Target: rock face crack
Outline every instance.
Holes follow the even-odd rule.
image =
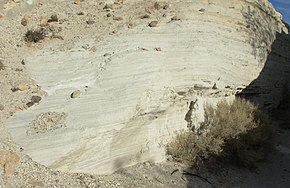
[[[194,100],[196,101],[191,101],[190,103],[188,112],[185,115],[185,121],[187,121],[187,127],[192,130],[194,129],[194,125],[193,120],[194,116],[193,112],[197,109],[198,105],[197,103],[198,99]]]

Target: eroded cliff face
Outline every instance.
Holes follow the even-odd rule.
[[[280,102],[282,91],[289,76],[289,37],[288,32],[279,15],[267,1],[243,0],[222,1],[218,0],[198,1],[166,1],[158,2],[160,6],[156,6],[155,1],[127,1],[123,5],[127,11],[118,11],[124,22],[124,26],[99,41],[95,37],[93,27],[92,34],[73,39],[69,42],[52,42],[24,58],[32,77],[48,95],[43,100],[26,111],[17,114],[5,122],[15,140],[33,160],[58,170],[73,172],[85,172],[97,174],[110,173],[119,168],[145,161],[161,161],[165,159],[165,146],[178,130],[196,126],[203,117],[203,102],[214,102],[224,98],[231,100],[237,94],[253,98],[262,106],[274,107]],[[156,28],[147,26],[152,21],[158,21]],[[151,18],[141,19],[145,15]],[[76,95],[71,95],[74,90]]]
[[[288,89],[289,85],[289,58],[290,42],[288,30],[289,26],[281,20],[282,16],[270,7],[267,3],[260,1],[260,2],[251,2],[252,7],[250,6],[243,10],[242,13],[246,21],[248,30],[247,31],[249,38],[248,42],[252,47],[252,53],[259,63],[258,65],[262,68],[258,77],[251,82],[239,95],[247,98],[258,104],[262,107],[269,110],[277,107],[280,103],[282,98],[289,93]]]

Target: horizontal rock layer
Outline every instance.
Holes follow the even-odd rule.
[[[122,28],[117,34],[98,42],[88,36],[76,41],[71,49],[66,51],[60,46],[53,44],[27,57],[26,63],[33,77],[48,95],[40,103],[33,106],[28,110],[17,114],[5,122],[14,138],[34,160],[55,169],[72,172],[86,172],[98,174],[110,173],[121,167],[132,165],[147,160],[160,161],[165,159],[165,145],[174,135],[175,131],[186,128],[188,124],[185,117],[189,110],[190,101],[197,101],[194,111],[196,119],[192,117],[196,121],[202,120],[202,106],[205,101],[214,101],[226,97],[232,97],[237,93],[247,94],[245,88],[261,76],[277,32],[282,32],[283,24],[270,4],[265,1],[236,1],[224,2],[211,0],[205,1],[170,2],[169,15],[176,15],[182,19],[170,21],[168,17],[158,16],[158,23],[156,27],[148,27],[147,20],[137,20],[137,26],[132,28]],[[61,125],[49,126],[54,128],[45,128],[45,122],[35,126],[35,122],[42,122],[38,118],[47,113],[52,114],[63,114],[66,120],[61,119]],[[279,68],[281,64],[289,63],[289,57],[283,52],[284,63],[276,55],[272,59]],[[278,71],[271,68],[266,75],[267,78],[278,75]],[[128,1],[124,6],[134,6],[141,2],[135,1]],[[27,132],[32,125],[40,130],[33,130],[33,135]],[[260,85],[263,89],[272,89],[269,85],[263,88],[263,83],[268,82],[265,78]],[[263,103],[273,99],[268,94]],[[253,87],[252,92],[261,91],[258,87]],[[74,91],[78,91],[77,97],[71,97]],[[92,47],[96,50],[89,50],[83,46]]]

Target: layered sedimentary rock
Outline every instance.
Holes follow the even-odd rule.
[[[156,27],[148,27],[148,20],[136,20],[137,26],[132,28],[123,27],[117,34],[98,42],[88,36],[76,41],[70,50],[64,50],[62,46],[51,45],[26,57],[26,64],[32,76],[47,94],[39,103],[7,120],[6,124],[15,140],[33,160],[55,169],[72,172],[109,173],[121,167],[132,165],[144,161],[161,161],[165,159],[165,145],[174,135],[175,131],[192,126],[196,126],[198,121],[202,120],[203,113],[202,108],[204,102],[216,101],[222,98],[233,98],[236,94],[261,96],[258,103],[263,106],[276,106],[281,99],[282,91],[289,76],[289,39],[286,28],[278,14],[267,1],[250,0],[246,1],[235,0],[229,1],[210,0],[208,1],[188,1],[184,2],[168,1],[167,14],[158,16]],[[140,1],[127,1],[123,6],[140,6]]]

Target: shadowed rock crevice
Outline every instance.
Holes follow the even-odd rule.
[[[283,32],[280,33],[276,32],[275,39],[271,45],[270,53],[268,55],[266,61],[262,70],[259,76],[254,80],[238,95],[245,98],[246,98],[257,104],[261,107],[269,110],[274,109],[284,100],[285,92],[287,93],[287,88],[289,87],[290,75],[290,39],[289,35]]]

